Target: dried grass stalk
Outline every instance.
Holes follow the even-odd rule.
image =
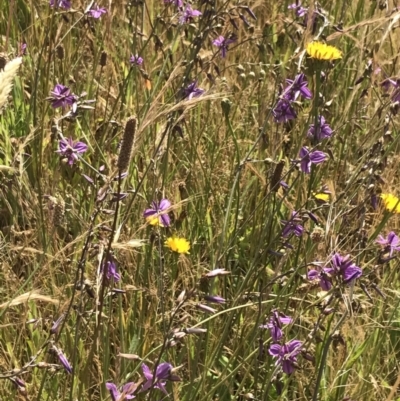
[[[5,65],[4,70],[0,72],[0,109],[7,103],[7,99],[10,92],[12,88],[13,81],[18,71],[19,67],[22,62],[22,57],[19,57],[12,60]]]

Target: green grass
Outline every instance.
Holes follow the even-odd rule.
[[[0,328],[0,399],[5,400],[111,400],[104,383],[139,382],[136,399],[215,400],[399,400],[399,257],[382,263],[382,247],[374,242],[379,234],[399,231],[399,215],[371,205],[371,194],[398,193],[399,138],[396,107],[380,85],[385,78],[398,76],[398,13],[379,9],[378,2],[321,1],[327,23],[305,27],[287,2],[238,2],[192,3],[203,15],[184,25],[179,25],[177,7],[159,2],[116,2],[98,21],[83,13],[90,2],[72,0],[72,11],[50,8],[47,0],[12,0],[0,4],[0,50],[11,59],[18,56],[20,43],[27,43],[27,52],[0,120]],[[296,338],[304,343],[293,375],[285,375],[268,352],[272,340],[268,330],[260,329],[275,309],[293,318],[293,323],[283,328],[285,342]],[[327,295],[306,277],[313,261],[328,262],[334,253],[349,254],[364,274],[351,285],[336,284]],[[305,73],[314,99],[296,102],[297,118],[286,124],[274,122],[271,112],[282,89],[300,71]],[[302,146],[314,147],[306,132],[319,113],[325,116],[335,134],[315,147],[328,154],[328,160],[305,175],[295,164]],[[161,362],[171,362],[181,380],[167,383],[168,397],[157,389],[140,393],[143,360],[152,369]],[[54,109],[47,99],[57,82],[69,87],[82,100],[95,100],[73,118],[62,118],[72,107]],[[126,122],[132,115],[139,119],[127,177],[119,182],[117,164]],[[317,37],[342,50],[343,59],[318,63],[303,53],[306,43]],[[142,214],[153,200],[170,199],[170,228],[149,226]],[[71,167],[56,153],[61,135],[85,142],[89,150]],[[293,210],[301,212],[305,231],[301,237],[282,238],[282,220],[288,220]],[[118,282],[105,281],[99,267],[112,253],[122,279]],[[186,238],[191,244],[190,254],[176,254],[163,244],[171,235]],[[232,33],[238,37],[223,60],[211,40]],[[189,101],[182,98],[182,89],[196,79],[206,93]],[[71,375],[63,369],[53,347],[63,351],[74,369]],[[329,202],[320,205],[314,197],[325,185],[331,193]],[[226,298],[226,304],[210,304],[201,298],[209,294]],[[138,53],[145,60],[141,67],[130,66],[129,58]],[[205,275],[214,269],[225,269],[229,274],[208,279]],[[64,312],[66,316],[57,333],[50,333],[52,325]],[[199,302],[217,309],[212,315],[197,307]],[[112,202],[112,193],[128,193],[122,201]],[[109,193],[104,201],[97,199],[102,187]],[[289,185],[288,191],[273,185],[282,180]],[[25,381],[25,388],[12,383],[17,377]],[[249,6],[258,18],[254,20],[243,6]],[[192,327],[204,329],[202,333],[189,334]],[[273,174],[283,162],[282,173]],[[319,222],[308,217],[311,211]],[[112,293],[114,287],[125,292]]]

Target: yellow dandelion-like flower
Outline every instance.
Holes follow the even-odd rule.
[[[386,209],[387,210],[394,213],[399,213],[400,215],[400,199],[397,197],[391,194],[387,193],[382,193],[380,196],[383,201],[384,205]]]
[[[334,60],[342,58],[342,53],[340,50],[333,46],[328,45],[318,41],[314,41],[309,43],[306,48],[307,54],[312,58],[320,60]]]
[[[166,239],[165,245],[168,247],[173,251],[182,254],[182,253],[189,254],[190,244],[185,238],[174,237],[170,237]]]

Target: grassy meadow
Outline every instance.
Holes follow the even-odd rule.
[[[400,218],[399,45],[400,11],[393,0],[343,0],[300,3],[290,1],[152,0],[10,0],[0,2],[0,379],[0,400],[115,401],[136,400],[224,401],[229,400],[400,401]]]

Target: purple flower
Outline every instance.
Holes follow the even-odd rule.
[[[185,88],[183,89],[184,97],[185,98],[189,99],[189,100],[195,97],[201,96],[201,95],[205,93],[205,90],[201,88],[197,87],[197,80],[195,80]]]
[[[132,55],[130,58],[130,62],[132,65],[141,66],[143,62],[143,58],[136,54],[137,55]]]
[[[170,217],[166,211],[171,207],[171,203],[168,199],[163,199],[159,202],[153,201],[150,208],[145,210],[144,216],[151,225],[159,225],[163,227],[170,227]]]
[[[220,49],[221,53],[221,57],[224,58],[226,57],[226,54],[228,50],[228,46],[236,41],[236,39],[230,38],[225,38],[222,35],[215,39],[212,43],[212,44],[216,46]]]
[[[274,342],[278,341],[283,337],[283,333],[281,328],[283,323],[284,324],[288,324],[292,323],[293,319],[289,317],[279,313],[277,310],[273,310],[275,311],[272,311],[272,315],[268,323],[259,326],[259,328],[268,329],[270,330],[271,335],[272,339]]]
[[[349,255],[342,257],[339,253],[335,253],[332,258],[332,262],[333,268],[335,273],[341,275],[344,283],[349,283],[354,280],[359,278],[362,274],[362,269],[351,262]]]
[[[293,373],[295,369],[297,361],[297,355],[301,352],[302,342],[298,340],[292,340],[287,343],[283,345],[277,344],[272,344],[269,349],[269,354],[276,358],[277,358],[276,365],[282,365],[283,372],[287,374]]]
[[[70,138],[66,139],[64,138],[59,141],[59,150],[56,151],[64,158],[68,158],[68,163],[71,167],[75,162],[75,161],[79,160],[79,155],[80,155],[87,151],[88,147],[85,143],[79,141],[75,142]]]
[[[190,4],[187,4],[185,8],[181,13],[181,15],[179,19],[179,23],[182,24],[188,23],[195,17],[202,15],[202,14],[200,11],[192,9],[192,8]]]
[[[166,394],[168,394],[165,388],[166,382],[168,380],[176,380],[178,377],[171,375],[171,371],[173,367],[170,363],[162,363],[157,366],[155,376],[150,369],[146,364],[142,364],[142,370],[145,377],[146,381],[143,385],[141,391],[145,391],[151,388],[158,388]]]
[[[71,90],[67,87],[62,85],[63,84],[56,84],[53,90],[52,92],[51,90],[51,96],[46,100],[50,100],[53,108],[63,107],[74,104],[76,102],[77,98],[78,97],[73,94],[71,94]]]
[[[283,91],[282,97],[287,100],[294,101],[301,95],[305,99],[312,99],[312,94],[308,86],[308,82],[303,73],[296,75],[295,80],[286,79],[286,83],[290,85]]]
[[[301,6],[301,5],[300,1],[298,4],[295,3],[288,6],[288,9],[291,9],[296,10],[296,15],[299,17],[301,17],[307,14],[308,13],[308,9]]]
[[[279,123],[283,122],[285,123],[290,120],[294,119],[298,116],[292,106],[290,101],[283,99],[279,99],[277,103],[272,111],[273,116],[275,121]]]
[[[164,0],[164,4],[169,4],[173,3],[176,7],[183,7],[183,1],[181,0]]]
[[[331,275],[335,269],[331,268],[324,267],[324,268],[318,270],[314,269],[310,270],[307,274],[308,279],[312,281],[317,280],[319,280],[319,283],[323,291],[328,291],[330,290],[332,286],[331,279]]]
[[[308,131],[308,136],[313,138],[318,142],[326,138],[330,138],[332,135],[333,131],[323,116],[319,116],[317,126],[315,130],[315,124],[311,124]]]
[[[384,246],[386,251],[389,251],[389,257],[392,257],[393,252],[396,251],[400,251],[400,238],[393,232],[389,232],[387,238],[385,238],[381,235],[379,235],[379,237],[375,242]]]
[[[114,383],[108,381],[105,385],[106,387],[110,392],[111,397],[112,401],[121,401],[136,398],[133,394],[137,387],[134,382],[129,382],[122,386],[122,387],[120,392],[117,387]]]
[[[285,220],[281,220],[281,224],[285,225],[282,231],[282,236],[286,238],[287,237],[293,234],[294,235],[298,237],[299,237],[303,234],[304,230],[304,227],[299,223],[302,223],[302,219],[298,216],[298,212],[294,211],[292,213],[291,219],[287,221]]]
[[[26,54],[27,45],[26,43],[22,43],[20,44],[20,48],[19,55],[21,56],[25,56]]]
[[[108,11],[104,8],[100,8],[96,3],[91,10],[90,8],[89,13],[93,18],[98,19],[103,15],[101,14],[104,14]]]
[[[300,167],[303,172],[309,174],[311,171],[311,165],[314,164],[320,164],[324,162],[327,158],[326,154],[320,151],[314,151],[310,152],[307,147],[302,147],[302,148],[299,155],[301,159],[300,162]]]
[[[107,269],[106,273],[106,277],[109,281],[110,280],[113,278],[115,282],[116,282],[120,281],[121,277],[121,275],[117,272],[117,268],[115,260],[111,257],[111,259],[106,262]],[[101,272],[103,272],[103,268],[102,267]]]
[[[71,8],[71,2],[68,0],[58,0],[57,2],[57,6],[61,8],[67,9],[67,10]],[[55,4],[55,0],[50,0],[49,4],[52,8]]]

